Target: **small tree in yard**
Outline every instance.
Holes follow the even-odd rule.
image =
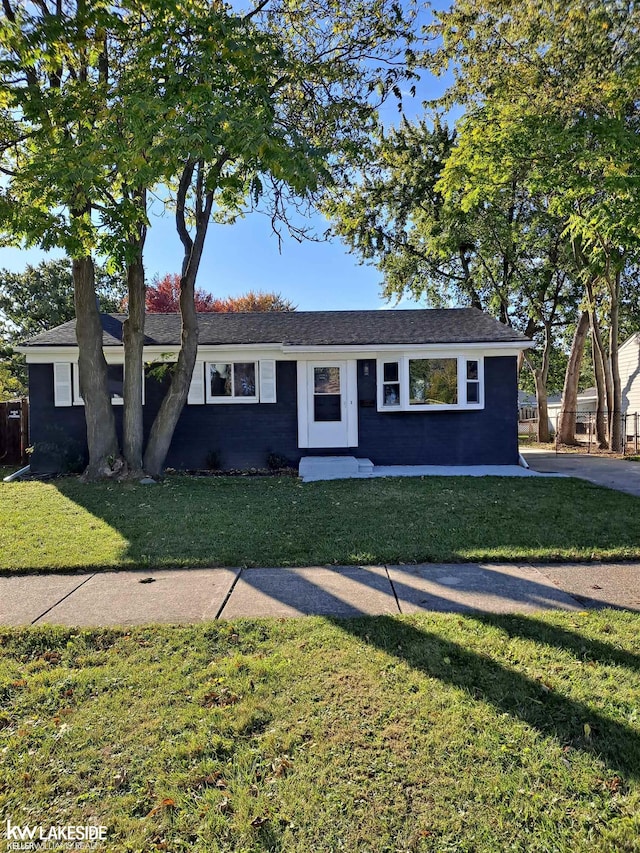
[[[328,0],[261,0],[244,12],[204,0],[108,3],[103,0],[79,0],[65,5],[49,0],[37,3],[3,0],[5,18],[0,24],[0,165],[7,183],[0,193],[0,214],[5,225],[5,238],[64,248],[73,259],[78,344],[90,459],[87,476],[108,476],[126,469],[160,474],[178,418],[186,400],[197,349],[195,283],[209,223],[214,219],[229,222],[258,204],[267,210],[275,227],[284,222],[301,238],[305,229],[290,223],[287,200],[294,197],[311,203],[337,172],[365,152],[377,104],[395,90],[415,58],[410,50],[413,22],[398,4],[384,0],[346,0],[338,6]],[[143,449],[141,386],[145,296],[143,257],[147,223],[147,192],[159,185],[170,187],[178,235],[183,247],[179,302],[182,319],[181,346],[171,383]],[[121,458],[107,387],[100,321],[95,305],[93,252],[106,254],[127,270],[129,315],[124,328],[125,369],[123,454]]]

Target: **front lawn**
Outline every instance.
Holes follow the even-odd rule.
[[[578,480],[535,478],[405,478],[303,483],[292,477],[245,478],[241,477],[201,478],[174,475],[158,485],[104,484],[83,485],[73,477],[52,482],[0,483],[0,570],[11,571],[188,566],[277,566],[329,564],[365,564],[434,561],[512,561],[640,558],[639,499]]]
[[[105,825],[108,851],[223,851],[227,853],[357,851],[419,851],[491,853],[545,851],[639,851],[640,845],[640,645],[637,615],[605,611],[585,613],[554,613],[534,617],[441,615],[332,621],[322,619],[222,622],[194,627],[140,628],[132,630],[0,629],[0,816],[15,825]]]

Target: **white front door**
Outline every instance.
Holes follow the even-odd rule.
[[[299,443],[300,447],[332,448],[357,446],[357,393],[356,362],[322,360],[324,361],[299,362],[298,367]]]

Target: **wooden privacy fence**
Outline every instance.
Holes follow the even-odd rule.
[[[4,402],[0,402],[0,465],[14,465],[27,463],[28,431],[29,409],[28,398],[21,399]]]

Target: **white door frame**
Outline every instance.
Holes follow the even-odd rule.
[[[298,447],[303,448],[357,447],[358,441],[357,374],[357,360],[336,360],[316,358],[312,361],[297,361],[298,432]],[[313,420],[314,391],[313,380],[314,376],[313,367],[327,367],[337,366],[341,368],[342,417],[340,422],[327,422],[336,428],[332,430],[318,429],[318,425]]]

